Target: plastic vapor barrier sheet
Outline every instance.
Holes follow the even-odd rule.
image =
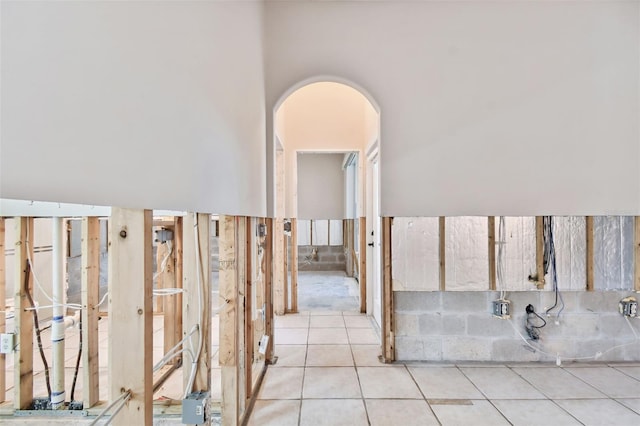
[[[521,291],[535,289],[535,284],[529,281],[529,276],[534,276],[536,272],[536,262],[535,217],[505,217],[505,230],[504,241],[500,240],[499,229],[499,223],[500,217],[495,217],[496,229],[496,262],[499,267],[500,261],[498,256],[500,245],[502,245],[504,283],[497,281],[496,286],[497,290],[508,290]]]
[[[445,230],[446,242],[445,251],[446,255],[445,262],[445,289],[453,291],[460,291],[489,290],[488,265],[488,217],[446,217],[445,222]]]
[[[584,290],[586,287],[586,221],[584,216],[570,216],[566,217],[554,216],[553,221],[554,244],[555,248],[558,288],[561,290]],[[545,290],[553,290],[551,275],[547,274],[545,278],[547,284]]]
[[[598,290],[612,290],[633,289],[634,261],[633,257],[634,243],[634,218],[630,216],[601,216],[594,218],[594,248],[595,256],[594,287]]]
[[[423,217],[419,218],[394,218],[392,229],[392,255],[393,291],[435,291],[439,289],[439,225],[438,218]]]

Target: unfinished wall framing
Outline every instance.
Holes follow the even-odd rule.
[[[638,359],[637,321],[629,321],[618,312],[618,301],[634,290],[638,272],[638,217],[535,217],[489,219],[483,218],[394,218],[392,230],[392,264],[396,322],[396,353],[399,360],[479,361],[488,360],[518,361],[552,360],[557,352],[564,359],[580,358],[625,361]],[[529,347],[523,323],[525,316],[524,307],[530,303],[540,312],[549,312],[550,320],[542,333],[543,339]],[[492,301],[504,296],[512,302],[511,320],[500,320],[491,316]],[[549,235],[552,235],[555,270],[549,257]],[[467,274],[484,278],[483,286],[465,278]],[[446,291],[442,291],[442,271],[446,271]],[[492,251],[502,246],[502,253],[493,259]],[[499,233],[498,220],[504,228]],[[496,286],[491,285],[496,273]],[[462,262],[463,267],[450,265]],[[440,263],[440,275],[435,271]]]

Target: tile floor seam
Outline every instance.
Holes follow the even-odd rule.
[[[438,425],[442,426],[442,424],[440,420],[433,409],[422,389],[417,382],[417,381],[406,364],[402,364],[407,372],[413,381],[428,407],[430,411],[431,412],[438,423]]]
[[[508,368],[515,374],[531,386],[536,390],[546,397],[546,399],[550,401],[561,410],[577,421],[579,423],[585,425],[572,414],[557,403],[555,399],[551,397],[541,389],[540,389],[516,371],[515,372],[514,367],[509,365]]]
[[[640,380],[637,378],[618,368],[620,366],[609,366],[609,368],[613,368],[614,370],[619,372],[632,379],[639,382],[640,385]]]
[[[498,409],[498,408],[488,396],[477,386],[475,382],[468,377],[460,367],[456,364],[456,367],[466,379],[470,381],[473,386],[480,392],[480,394],[484,396],[486,401],[501,415],[508,424],[513,425],[513,424],[506,416],[503,412]]]
[[[577,379],[593,389],[600,393],[601,393],[607,397],[607,399],[611,399],[611,396],[606,393],[602,390],[593,385],[575,374],[571,372],[571,371],[567,369],[572,367],[559,367],[561,368],[566,372]],[[606,368],[612,368],[610,367],[606,366],[608,367]],[[598,399],[602,399],[604,398],[600,398]]]

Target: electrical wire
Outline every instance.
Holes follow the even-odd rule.
[[[200,241],[198,229],[198,218],[197,213],[194,212],[194,234],[195,252],[197,261],[196,270],[196,277],[198,285],[198,310],[200,314],[200,323],[198,324],[198,348],[192,360],[191,372],[184,392],[183,399],[187,397],[187,396],[192,390],[197,370],[197,365],[202,351],[203,341],[202,329],[201,325],[204,321],[203,298],[204,289],[203,276],[203,270],[202,259],[200,253]],[[192,349],[192,339],[189,340]]]
[[[529,304],[526,308],[526,314],[525,329],[532,340],[539,340],[540,335],[538,330],[546,326],[547,324],[545,320],[539,315],[535,311],[534,305]],[[536,317],[542,321],[542,325],[535,325],[531,320]]]
[[[70,401],[74,401],[74,397],[77,380],[80,364],[83,347],[82,319],[82,315],[81,315],[78,323],[79,331],[79,347],[76,362],[75,370],[70,395]]]
[[[554,293],[555,291],[555,300],[554,305],[545,310],[546,315],[550,317],[550,312],[558,307],[558,303],[560,300],[561,307],[557,313],[555,318],[559,318],[565,307],[561,292],[559,290],[557,276],[556,256],[553,229],[553,216],[544,216],[543,221],[544,258],[544,273],[545,275],[550,272]]]
[[[196,323],[191,329],[187,335],[166,353],[163,357],[153,368],[153,372],[156,372],[172,359],[184,352],[188,353],[193,361],[194,356],[195,357],[193,352],[191,349],[185,348],[180,349],[180,346],[184,344],[187,340],[191,339],[191,336],[197,331],[199,331],[199,327]]]
[[[570,361],[577,361],[596,360],[600,358],[604,355],[610,352],[620,348],[636,344],[640,341],[640,338],[631,324],[628,317],[625,316],[625,320],[631,329],[636,339],[633,341],[611,347],[603,351],[597,351],[593,356],[581,357],[562,357],[559,353],[553,354],[545,351],[541,348],[534,345],[527,339],[522,334],[516,327],[513,320],[508,321],[516,333],[523,341],[528,346],[534,350],[534,351],[550,357],[555,357],[559,364],[561,360]]]
[[[32,308],[34,310],[60,306],[72,309],[81,310],[82,306],[79,304],[56,304],[52,297],[46,292],[40,283],[34,269],[33,262],[31,258],[30,241],[30,228],[28,225],[26,228],[26,241],[25,239],[27,259],[30,266],[31,275],[33,276],[36,285],[40,291],[52,304],[51,306],[38,307],[34,305]]]
[[[49,399],[51,399],[51,389],[49,373],[49,366],[45,356],[42,344],[41,333],[37,311],[38,310],[33,309],[32,312],[34,320],[34,325],[36,333],[37,342],[39,351],[41,356],[44,368],[46,385],[48,393]],[[28,261],[26,265],[24,286],[23,290],[25,293],[31,306],[35,307],[33,299],[29,290],[29,278],[31,270],[31,265]]]
[[[98,421],[108,413],[113,407],[118,406],[118,407],[104,425],[108,425],[115,417],[119,413],[122,408],[131,397],[131,392],[132,391],[128,390],[123,393],[101,412],[93,421],[90,425],[91,426],[97,425]]]
[[[506,255],[506,228],[505,219],[504,215],[499,217],[498,236],[498,240],[494,243],[498,245],[496,276],[497,274],[498,287],[500,290],[500,299],[503,300],[506,298],[506,287],[504,282],[505,272],[505,265],[504,258]]]

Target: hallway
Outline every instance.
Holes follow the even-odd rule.
[[[608,424],[631,425],[640,424],[640,364],[569,364],[559,367],[549,364],[451,364],[401,363],[386,365],[378,361],[379,348],[377,332],[369,317],[353,312],[310,311],[276,318],[276,346],[277,364],[268,367],[248,425],[298,425],[302,426],[341,425],[462,425],[466,424],[517,425],[553,424],[558,425],[589,425]]]

